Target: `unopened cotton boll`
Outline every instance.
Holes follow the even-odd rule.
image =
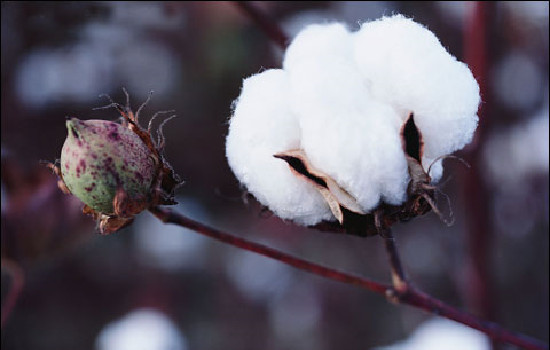
[[[227,156],[230,166],[240,182],[262,203],[280,217],[308,225],[339,218],[330,197],[314,183],[332,182],[348,201],[354,202],[352,211],[361,214],[369,213],[383,203],[399,205],[407,201],[407,187],[410,180],[407,159],[403,146],[401,132],[410,115],[414,114],[415,125],[422,136],[423,148],[422,165],[426,171],[433,160],[459,149],[470,141],[477,125],[477,109],[479,102],[479,88],[469,69],[446,51],[432,32],[411,20],[399,15],[364,24],[358,32],[352,33],[342,24],[310,25],[297,35],[285,53],[282,69],[264,71],[244,80],[242,91],[235,103],[227,138]],[[299,167],[316,176],[308,176],[273,155],[298,149],[304,162]],[[432,179],[441,177],[442,167],[439,161],[432,169]]]

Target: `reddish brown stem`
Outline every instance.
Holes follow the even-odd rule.
[[[24,283],[24,275],[22,269],[14,262],[10,260],[6,259],[1,259],[1,267],[2,271],[6,272],[11,278],[10,287],[9,291],[5,299],[4,305],[2,305],[1,316],[1,327],[3,328],[7,319],[14,307],[21,291]]]
[[[477,1],[471,4],[471,9],[464,28],[464,56],[465,60],[479,84],[482,101],[478,110],[479,124],[471,152],[465,155],[467,160],[472,166],[463,178],[464,193],[468,193],[466,206],[469,219],[466,239],[468,255],[466,262],[467,282],[469,288],[465,289],[467,305],[479,315],[485,318],[494,319],[496,307],[490,272],[491,253],[493,232],[489,219],[491,215],[489,205],[490,194],[484,182],[481,172],[481,156],[480,152],[491,120],[488,108],[490,104],[487,85],[488,69],[487,30],[488,30],[492,3]]]
[[[404,292],[408,289],[409,285],[405,276],[404,271],[402,267],[399,255],[395,244],[395,240],[391,232],[391,229],[387,229],[384,236],[386,250],[388,254],[389,259],[391,268],[392,280],[393,287],[400,292]]]
[[[408,290],[401,295],[396,291],[396,297],[403,303],[411,305],[422,309],[430,313],[443,316],[481,331],[485,333],[495,341],[503,342],[515,345],[528,350],[548,349],[548,345],[540,341],[519,333],[511,332],[503,328],[499,325],[495,323],[482,320],[470,314],[459,311],[443,302],[428,295],[409,286]]]
[[[380,283],[368,280],[359,276],[348,274],[332,268],[322,266],[306,260],[298,258],[270,247],[241,238],[204,225],[201,223],[185,217],[166,208],[155,207],[149,209],[157,218],[166,223],[173,223],[193,230],[201,234],[211,237],[239,248],[260,254],[282,262],[299,269],[304,270],[317,275],[345,283],[360,286],[366,289],[380,293],[384,293],[391,287]]]
[[[172,223],[195,231],[199,233],[232,245],[236,247],[266,256],[310,273],[344,283],[358,286],[364,289],[388,296],[391,300],[420,308],[430,313],[442,316],[482,331],[495,340],[505,342],[531,350],[539,350],[548,349],[548,345],[540,341],[524,335],[506,330],[497,324],[481,320],[474,316],[456,309],[409,286],[403,292],[388,285],[383,284],[355,275],[344,272],[296,257],[269,247],[207,226],[201,223],[188,218],[167,208],[153,207],[148,210],[160,220],[166,223]]]
[[[240,9],[264,31],[266,35],[270,38],[273,43],[277,44],[280,48],[284,50],[289,43],[289,39],[279,26],[268,14],[263,11],[253,3],[249,1],[235,1],[235,3],[239,9]]]

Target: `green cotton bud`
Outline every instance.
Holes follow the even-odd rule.
[[[110,234],[130,224],[136,214],[159,205],[175,205],[174,191],[182,182],[163,155],[165,140],[162,130],[163,125],[174,116],[166,119],[159,125],[156,141],[151,137],[151,123],[158,115],[174,111],[157,112],[151,119],[147,129],[142,128],[138,123],[140,111],[145,107],[151,96],[152,92],[135,114],[130,108],[128,93],[123,89],[126,96],[126,106],[121,105],[115,102],[107,95],[111,103],[103,108],[116,108],[122,118],[117,122],[102,120],[89,120],[83,121],[76,118],[69,119],[66,123],[68,134],[61,152],[60,166],[49,162],[48,165],[59,178],[58,186],[65,194],[73,194],[85,204],[83,212],[91,215],[97,220],[100,234]]]
[[[70,192],[95,211],[107,214],[114,214],[113,202],[117,189],[122,188],[127,194],[130,199],[136,200],[145,198],[149,193],[155,172],[155,164],[151,151],[144,143],[136,133],[118,123],[104,120],[92,120],[82,121],[76,118],[70,118],[66,123],[68,134],[62,149],[61,158],[61,170],[64,182]]]

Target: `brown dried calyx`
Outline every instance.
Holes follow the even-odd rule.
[[[402,144],[408,166],[410,180],[407,190],[407,201],[400,205],[390,205],[383,202],[371,212],[367,213],[362,210],[356,199],[334,181],[331,177],[317,169],[312,165],[304,151],[299,149],[291,150],[275,154],[274,157],[279,158],[287,162],[293,173],[310,182],[321,194],[329,206],[337,222],[323,221],[313,227],[323,231],[340,232],[361,236],[384,235],[385,230],[397,221],[407,221],[417,216],[423,215],[432,210],[448,223],[442,216],[435,203],[435,195],[438,189],[432,185],[429,173],[430,169],[426,172],[421,163],[423,148],[422,136],[414,122],[414,116],[411,112],[401,131]]]

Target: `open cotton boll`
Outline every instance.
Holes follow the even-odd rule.
[[[352,33],[341,23],[308,26],[296,36],[285,53],[282,69],[263,72],[245,80],[231,120],[227,140],[227,155],[230,166],[239,180],[262,203],[282,218],[306,225],[337,219],[341,226],[353,234],[370,235],[371,229],[355,230],[357,214],[368,221],[365,215],[379,208],[387,223],[424,214],[432,209],[440,214],[434,206],[432,180],[438,181],[442,173],[441,161],[436,162],[431,169],[431,180],[422,170],[415,157],[421,156],[414,145],[423,144],[422,165],[426,172],[434,159],[452,153],[470,142],[478,120],[479,88],[468,67],[449,54],[432,32],[409,19],[399,15],[363,24],[359,32]],[[406,137],[400,134],[412,111],[414,118],[407,125]],[[395,205],[407,204],[393,212],[381,203]],[[415,138],[417,130],[423,139]]]
[[[258,201],[267,206],[277,215],[284,219],[292,219],[300,224],[309,225],[333,218],[330,210],[320,194],[310,183],[294,175],[284,161],[272,156],[277,153],[300,147],[300,129],[296,118],[289,108],[289,86],[287,72],[277,69],[262,72],[244,80],[241,93],[235,104],[235,108],[229,124],[229,131],[226,142],[226,153],[229,164],[238,179]]]
[[[283,69],[290,73],[296,71],[295,67],[301,64],[307,63],[312,64],[318,59],[326,59],[334,61],[349,64],[353,48],[353,42],[349,32],[344,24],[340,23],[332,23],[324,25],[318,24],[309,25],[299,33],[292,41],[286,51],[283,63]]]
[[[359,31],[354,36],[354,57],[357,65],[371,88],[372,93],[376,98],[389,103],[402,112],[401,117],[406,119],[409,111],[414,111],[415,123],[423,135],[424,147],[423,167],[427,168],[431,159],[454,152],[470,142],[477,125],[477,111],[480,100],[478,84],[467,66],[448,53],[434,34],[423,26],[401,15],[386,17],[376,21],[364,23]]]
[[[399,204],[404,201],[408,179],[407,166],[399,136],[399,129],[402,122],[396,113],[390,106],[372,99],[365,83],[353,60],[352,52],[353,44],[352,37],[342,24],[332,24],[327,26],[314,25],[308,27],[298,35],[287,51],[283,66],[289,74],[290,84],[290,108],[297,115],[302,132],[302,147],[313,165],[336,181],[339,185],[355,198],[364,211],[368,212],[378,204],[381,197],[389,204]]]

